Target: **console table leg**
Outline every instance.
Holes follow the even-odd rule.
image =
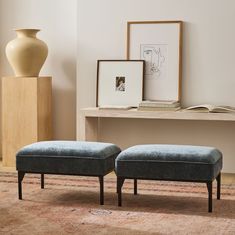
[[[85,117],[85,131],[84,136],[85,137],[81,138],[87,141],[98,141],[98,124],[99,118],[97,117]]]

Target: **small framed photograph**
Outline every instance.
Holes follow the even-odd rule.
[[[135,22],[127,22],[127,59],[140,59],[145,60],[144,87],[144,100],[174,100],[179,101],[181,97],[181,80],[182,40],[182,21],[148,21],[146,22],[139,21]]]
[[[97,97],[96,101],[97,107],[123,107],[127,106],[132,107],[137,107],[143,98],[143,86],[144,68],[145,60],[97,60]]]

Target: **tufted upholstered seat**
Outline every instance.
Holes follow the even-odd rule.
[[[209,196],[209,211],[212,212],[212,183],[215,178],[218,182],[217,189],[217,198],[220,199],[220,174],[222,167],[222,154],[218,149],[211,147],[183,145],[160,145],[154,144],[152,145],[139,145],[131,147],[121,152],[116,159],[116,163],[115,169],[117,176],[117,184],[119,196],[119,206],[121,206],[121,189],[125,179],[135,179],[135,183],[134,190],[137,195],[137,179],[165,180],[180,181],[205,182],[207,184]]]
[[[16,156],[16,166],[18,173],[19,199],[22,199],[22,188],[21,183],[26,172],[27,173],[41,173],[41,187],[44,188],[44,174],[56,174],[71,175],[94,176],[99,177],[100,183],[100,204],[103,204],[103,177],[114,169],[115,159],[120,152],[120,148],[113,144],[96,142],[74,141],[43,141],[28,145],[20,149]]]

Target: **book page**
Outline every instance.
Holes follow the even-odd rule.
[[[235,107],[229,106],[217,106],[215,107],[214,107],[212,111],[215,112],[235,112]]]
[[[185,109],[187,110],[201,112],[208,112],[212,111],[214,107],[212,105],[206,104],[202,104],[204,105],[200,105],[192,106]]]

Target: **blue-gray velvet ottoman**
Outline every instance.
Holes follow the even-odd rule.
[[[104,205],[104,184],[103,180],[104,176],[114,170],[115,164],[115,159],[120,152],[120,148],[113,144],[107,143],[90,142],[80,141],[42,141],[25,146],[16,154],[16,168],[18,172],[18,185],[19,199],[22,199],[22,183],[25,173],[37,173],[41,174],[41,188],[44,188],[44,174],[78,175],[83,176],[95,176],[99,178],[100,186],[100,204]]]
[[[137,194],[137,179],[152,180],[186,181],[193,182],[203,182],[207,184],[208,192],[208,211],[212,213],[212,183],[216,178],[217,182],[217,199],[220,199],[220,192],[222,161],[222,153],[215,148],[210,147],[182,145],[160,145],[155,144],[151,145],[139,145],[131,147],[121,152],[115,160],[115,170],[117,178],[118,205],[121,206],[122,202],[122,187],[125,179],[134,179],[134,194]]]

